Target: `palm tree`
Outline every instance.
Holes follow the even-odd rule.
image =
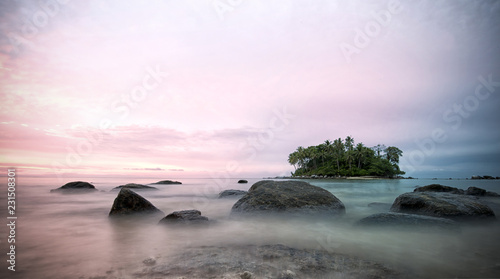
[[[376,153],[379,158],[381,157],[381,154],[380,153],[384,151],[386,149],[385,145],[381,144],[378,144],[372,148]]]
[[[398,148],[393,146],[390,146],[385,149],[385,151],[387,160],[393,164],[398,164],[399,162],[399,157],[401,157],[403,152]]]
[[[358,163],[358,169],[361,169],[361,163],[364,157],[365,153],[364,151],[365,147],[363,144],[364,143],[359,143],[356,145],[356,149],[354,151],[354,157],[357,159]]]
[[[288,161],[290,164],[294,166],[294,170],[296,171],[297,169],[296,165],[298,162],[298,152],[294,152],[290,154],[289,153]]]
[[[342,157],[344,150],[344,145],[341,138],[337,138],[339,139],[334,140],[333,144],[334,148],[334,157],[336,160],[338,170],[338,174],[340,174],[340,160]]]
[[[346,155],[346,159],[349,165],[349,170],[351,170],[352,169],[351,164],[353,158],[353,150],[354,140],[351,136],[347,136],[345,140]]]

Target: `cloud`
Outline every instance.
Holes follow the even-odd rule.
[[[123,168],[126,170],[138,170],[153,171],[165,171],[165,169],[159,168]]]

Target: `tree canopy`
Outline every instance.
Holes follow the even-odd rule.
[[[288,161],[295,169],[291,176],[314,175],[339,176],[367,176],[394,177],[405,173],[398,168],[399,160],[403,152],[398,148],[394,146],[385,147],[382,143],[370,148],[366,147],[362,142],[356,144],[351,136],[347,136],[345,139],[339,138],[333,141],[327,140],[319,145],[306,147],[299,146],[295,151],[289,154]]]

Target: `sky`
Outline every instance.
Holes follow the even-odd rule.
[[[383,144],[403,150],[400,167],[409,177],[469,177],[473,175],[500,175],[500,1],[308,1],[220,0],[178,1],[58,0],[24,1],[0,1],[0,167],[16,168],[21,175],[54,177],[63,180],[70,176],[191,177],[256,177],[289,175],[294,168],[287,163],[288,155],[299,146],[308,146],[348,136],[368,146]]]

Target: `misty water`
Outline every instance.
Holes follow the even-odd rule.
[[[391,229],[352,228],[353,223],[366,216],[387,210],[383,207],[368,207],[373,202],[392,204],[397,195],[413,191],[414,187],[437,183],[463,189],[474,186],[500,193],[500,181],[496,180],[367,180],[305,180],[331,192],[345,204],[346,214],[343,218],[318,220],[297,220],[288,218],[244,219],[229,218],[231,208],[237,198],[218,199],[217,194],[224,189],[236,189],[247,190],[255,182],[262,179],[249,179],[249,184],[237,184],[237,179],[224,180],[206,179],[178,179],[183,185],[153,185],[160,190],[138,192],[166,214],[179,210],[198,209],[211,220],[218,221],[207,227],[172,228],[157,225],[158,220],[147,222],[114,222],[107,217],[118,191],[109,191],[114,187],[127,183],[152,183],[156,180],[138,179],[88,179],[101,191],[89,194],[71,195],[48,192],[75,178],[62,183],[47,179],[28,179],[18,178],[17,201],[16,272],[8,272],[5,260],[2,265],[1,278],[135,278],[146,265],[142,262],[150,257],[164,263],[171,257],[181,254],[187,247],[212,246],[230,247],[239,244],[281,244],[300,249],[305,248],[326,250],[330,252],[355,256],[380,263],[409,277],[500,277],[500,227],[498,223],[465,225],[460,233],[405,231]],[[5,259],[7,233],[4,227],[1,231],[1,249]],[[488,200],[498,217],[500,201],[492,198]],[[6,186],[1,188],[0,196],[4,199]],[[2,218],[6,220],[5,209]]]

